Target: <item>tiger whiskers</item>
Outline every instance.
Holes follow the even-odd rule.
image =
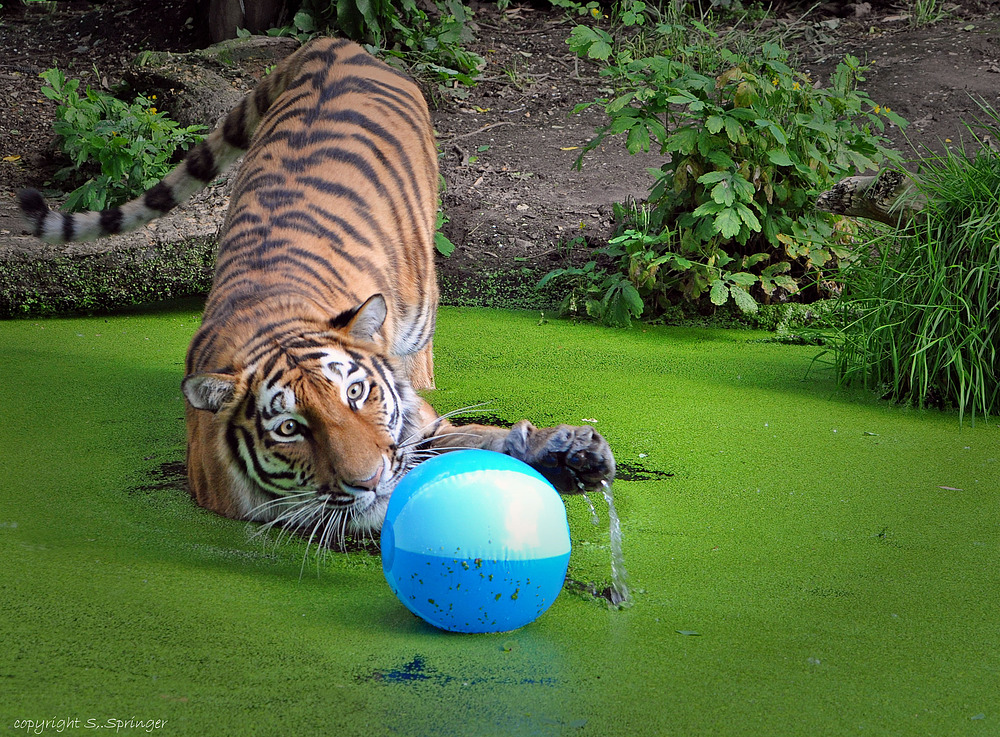
[[[269,500],[253,508],[248,516],[251,520],[260,521],[259,527],[253,528],[249,535],[251,540],[260,537],[266,538],[268,533],[277,525],[281,531],[277,543],[288,533],[282,526],[287,520],[289,516],[296,513],[301,507],[303,503],[308,503],[308,499],[314,495],[312,491],[304,491],[275,499]],[[275,507],[281,511],[272,516]],[[262,519],[266,511],[268,519]]]
[[[424,460],[452,450],[473,448],[477,446],[467,445],[451,445],[436,447],[423,444],[429,441],[424,441],[421,443],[416,443],[407,448],[401,448],[407,457],[416,457]],[[456,434],[449,434],[445,437],[470,437],[468,433]]]
[[[490,406],[492,402],[483,402],[481,403],[459,408],[440,415],[433,420],[417,428],[409,435],[398,443],[399,447],[405,447],[417,445],[425,440],[425,432],[442,420],[447,419],[464,414],[471,414],[485,412],[484,408]]]
[[[274,550],[285,541],[291,539],[293,532],[299,532],[315,519],[325,517],[326,500],[318,498],[313,491],[303,491],[275,500],[270,500],[254,509],[253,513],[275,507],[281,508],[279,512],[271,519],[262,522],[258,528],[251,533],[251,539],[262,536],[266,548],[268,534],[277,527],[278,534],[274,542]]]
[[[331,530],[336,527],[341,529],[341,533],[337,538],[340,548],[344,551],[344,536],[343,531],[346,525],[347,514],[345,509],[336,508],[329,510],[325,510],[326,505],[324,501],[324,509],[327,513],[319,517],[314,525],[307,541],[306,548],[300,569],[300,580],[303,576],[311,544],[322,527],[317,543],[316,554],[316,572],[318,577],[321,571],[321,565],[324,561],[329,551],[331,540],[330,536]]]
[[[272,499],[266,501],[250,510],[248,518],[256,520],[263,520],[264,515],[262,513],[269,511],[272,507],[295,507],[300,503],[296,500],[310,497],[314,495],[313,491],[304,490],[295,492]]]
[[[319,496],[313,491],[304,491],[266,502],[253,509],[254,513],[279,511],[272,518],[262,522],[250,534],[251,539],[261,537],[264,541],[265,549],[273,542],[273,550],[295,538],[306,541],[300,567],[300,580],[304,575],[305,569],[311,554],[316,560],[316,571],[319,576],[327,556],[332,550],[347,551],[348,534],[355,534],[355,540],[363,546],[367,546],[369,541],[374,545],[378,545],[374,515],[365,510],[359,512],[351,506],[341,506],[333,503],[329,497]],[[271,538],[268,534],[277,529],[276,537]]]

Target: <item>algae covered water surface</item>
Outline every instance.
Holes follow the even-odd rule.
[[[583,498],[567,499],[573,548],[567,585],[548,613],[520,631],[497,635],[459,635],[436,631],[410,615],[389,592],[378,557],[364,551],[316,558],[301,541],[251,538],[252,527],[196,508],[184,492],[183,357],[199,313],[184,307],[149,314],[0,324],[0,379],[4,388],[0,450],[0,733],[81,733],[98,725],[124,733],[270,735],[1000,735],[1000,515],[997,490],[1000,431],[994,423],[960,427],[956,415],[903,410],[837,390],[830,375],[809,368],[817,349],[764,343],[760,334],[665,328],[624,331],[538,319],[538,314],[442,309],[436,346],[438,388],[429,398],[441,412],[488,401],[485,412],[504,421],[592,423],[611,441],[622,471],[614,487],[634,605],[617,611],[586,593],[610,584],[608,526],[593,526]]]

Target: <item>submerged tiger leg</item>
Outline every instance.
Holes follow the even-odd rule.
[[[437,451],[476,448],[501,452],[528,463],[542,474],[562,493],[578,493],[597,488],[605,481],[609,484],[613,481],[616,469],[614,457],[606,440],[591,427],[562,425],[539,429],[525,419],[508,428],[477,424],[455,425],[440,415],[425,401],[421,411],[422,426],[426,428],[423,446]]]

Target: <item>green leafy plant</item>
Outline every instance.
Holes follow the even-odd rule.
[[[576,106],[578,111],[599,103],[611,119],[586,146],[580,158],[611,136],[624,136],[627,149],[633,153],[655,148],[667,158],[662,166],[649,172],[656,178],[648,199],[649,216],[641,228],[625,224],[621,270],[643,293],[651,314],[676,298],[697,302],[705,298],[718,307],[732,300],[743,311],[755,311],[757,304],[809,289],[821,297],[819,286],[853,257],[848,247],[854,232],[850,223],[813,209],[813,198],[846,174],[900,161],[881,135],[887,120],[902,127],[907,122],[857,89],[864,76],[858,60],[848,55],[839,65],[828,88],[817,87],[809,77],[789,67],[787,51],[768,41],[753,56],[728,49],[713,31],[696,20],[687,26],[687,44],[674,52],[634,58],[633,49],[599,27],[576,26],[567,42],[578,55],[606,63],[600,74],[612,80],[616,95]],[[652,282],[636,264],[636,252],[657,268]],[[677,40],[677,24],[660,23],[655,32]]]
[[[855,263],[846,273],[846,284],[842,299],[846,313],[855,315],[837,335],[835,365],[844,384],[859,383],[886,398],[918,406],[957,407],[961,421],[966,413],[995,416],[1000,410],[1000,215],[996,207],[996,193],[1000,188],[1000,156],[985,141],[1000,135],[996,112],[986,108],[994,123],[985,126],[986,136],[975,137],[979,150],[973,154],[951,152],[923,159],[918,184],[929,201],[914,225],[885,232],[865,245],[871,255]]]
[[[601,4],[595,0],[591,0],[585,4],[574,0],[549,0],[553,6],[562,8],[570,14],[575,14],[579,16],[590,15],[596,18],[602,17]]]
[[[306,0],[289,25],[267,31],[271,35],[293,36],[304,41],[329,28],[367,45],[369,49],[404,67],[416,75],[435,81],[439,92],[455,96],[465,96],[467,87],[475,85],[475,77],[485,63],[481,57],[464,47],[473,38],[470,26],[473,11],[459,0],[435,0],[432,14],[414,0]]]
[[[59,69],[50,69],[40,74],[46,84],[41,91],[46,97],[59,103],[54,128],[60,139],[63,150],[73,163],[56,174],[56,180],[65,181],[83,174],[88,179],[71,192],[65,205],[66,209],[100,210],[120,204],[142,193],[168,173],[176,163],[176,154],[202,139],[199,133],[204,127],[199,125],[183,127],[156,109],[156,96],[139,96],[130,104],[88,86],[81,95],[79,80],[67,80]]]
[[[312,13],[306,10],[299,10],[294,15],[290,23],[283,26],[267,29],[267,35],[274,37],[291,37],[297,39],[300,43],[304,43],[318,35],[322,32],[322,27]],[[237,28],[237,37],[242,38],[249,38],[254,34],[246,28]]]
[[[439,201],[439,207],[436,219],[436,230],[434,236],[434,244],[437,251],[444,256],[450,256],[454,251],[456,247],[454,243],[445,235],[441,232],[441,228],[450,220],[445,216]]]
[[[638,318],[643,313],[643,301],[634,285],[619,273],[609,273],[598,265],[597,261],[590,261],[581,267],[570,267],[553,270],[544,276],[538,283],[538,288],[541,289],[556,279],[570,286],[560,306],[560,311],[565,314],[584,315],[615,327],[627,327],[633,318]]]
[[[385,55],[405,63],[413,73],[435,80],[439,92],[453,96],[464,97],[466,88],[475,85],[475,77],[485,65],[485,61],[477,54],[464,48],[473,38],[470,24],[473,10],[458,0],[437,0],[438,18],[432,18],[412,0],[403,0],[401,4],[402,12],[391,18],[392,33],[382,50]]]

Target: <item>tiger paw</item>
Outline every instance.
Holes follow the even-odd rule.
[[[616,469],[614,457],[606,440],[591,427],[562,425],[546,428],[537,428],[525,420],[514,425],[505,441],[503,452],[524,461],[536,469],[562,493],[580,493],[600,488],[603,482],[609,484],[613,481]]]

